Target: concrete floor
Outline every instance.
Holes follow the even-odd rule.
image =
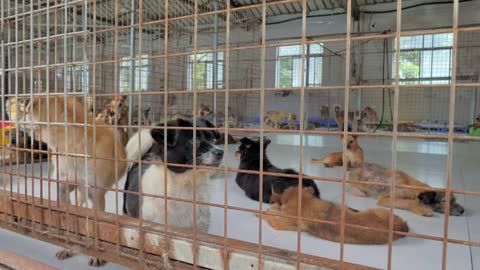
[[[435,187],[445,187],[448,146],[446,141],[430,141],[415,139],[399,139],[397,147],[397,168]],[[443,242],[408,237],[393,242],[392,269],[441,269]],[[8,248],[27,256],[37,257],[42,261],[62,269],[85,269],[87,260],[86,256],[78,256],[74,259],[61,262],[52,259],[57,247],[0,230],[0,247]],[[478,158],[480,143],[474,142],[455,142],[453,152],[453,188],[480,192],[480,181],[475,177],[479,171]],[[449,238],[460,240],[480,241],[480,196],[469,196],[457,195],[458,202],[465,206],[467,213],[460,217],[449,217]],[[304,142],[304,174],[340,178],[342,174],[341,168],[328,169],[309,163],[311,157],[321,157],[331,152],[341,150],[340,138],[333,136],[306,136]],[[267,151],[269,157],[274,164],[280,167],[299,169],[300,136],[280,135],[267,136],[273,140]],[[259,220],[251,213],[229,210],[227,218],[227,237],[258,243]],[[387,265],[388,245],[369,246],[355,245],[345,245],[344,261],[385,269]],[[449,244],[447,252],[447,269],[480,269],[480,248],[453,244]],[[444,216],[437,214],[433,217],[423,217],[401,210],[394,211],[407,221],[413,233],[444,237]],[[366,137],[358,139],[364,150],[366,161],[378,163],[390,168],[392,153],[391,139]],[[335,259],[339,259],[341,245],[301,233],[301,252],[308,254]],[[268,224],[262,223],[262,242],[266,245],[296,251],[297,243],[297,233],[289,231],[275,231]],[[235,183],[235,173],[227,176],[228,205],[257,209],[260,204],[247,198]],[[341,184],[332,182],[316,181],[324,199],[338,202],[342,200]],[[212,207],[210,233],[224,236],[224,209]],[[221,175],[211,181],[211,202],[224,205],[224,177]],[[374,199],[354,197],[347,191],[346,200],[348,206],[361,210],[376,207]],[[237,167],[238,163],[233,154],[239,145],[229,145],[229,155],[224,162],[230,167]],[[107,195],[107,211],[115,213],[115,193],[111,192]],[[23,178],[14,182],[13,190],[24,192],[25,182]],[[46,164],[37,164],[33,167],[37,175],[41,167],[46,173]],[[108,269],[121,269],[119,265],[107,264]],[[120,192],[118,210],[122,210],[122,197]],[[56,198],[55,187],[51,188],[51,197]],[[27,192],[31,194],[31,179],[27,185]],[[119,188],[123,187],[123,179],[119,184]],[[34,190],[38,197],[39,187]],[[44,197],[49,193],[45,187]],[[268,205],[264,204],[262,209],[268,209]]]

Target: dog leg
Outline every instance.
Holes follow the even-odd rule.
[[[102,189],[96,189],[94,193],[95,198],[96,206],[98,210],[105,211],[105,197],[106,191]]]
[[[265,213],[262,217],[273,229],[280,230],[297,230],[297,221],[294,219],[290,219],[278,216],[274,216],[266,214]],[[282,213],[278,206],[272,205],[272,207],[267,210],[267,213],[280,214],[278,215],[282,214]]]
[[[69,258],[73,256],[74,254],[75,253],[71,250],[67,249],[64,249],[56,253],[56,255],[55,255],[58,260],[64,260]]]
[[[421,205],[421,204],[418,200],[404,199],[396,198],[395,201],[395,208],[406,210],[408,210],[417,214],[424,216],[429,216],[427,217],[433,216],[433,211],[431,208]],[[391,201],[391,197],[387,196],[382,196],[384,197],[379,198],[377,202],[377,205],[386,207],[390,207]]]
[[[98,267],[103,265],[106,264],[106,261],[102,259],[94,257],[89,257],[89,263],[88,261],[89,266]]]

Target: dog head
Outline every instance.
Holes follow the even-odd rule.
[[[205,104],[201,104],[199,110],[198,108],[198,112],[197,116],[201,117],[205,117],[212,113],[211,109],[206,105]]]
[[[418,199],[425,205],[431,207],[434,212],[443,213],[445,212],[445,208],[446,202],[445,192],[427,191],[422,192],[418,195]],[[461,216],[465,211],[464,207],[457,203],[456,204],[456,199],[452,193],[450,199],[450,216]]]
[[[167,123],[167,130],[165,138],[164,129],[159,127],[151,130],[151,134],[156,143],[151,150],[163,159],[164,155],[164,146],[167,145],[167,158],[166,162],[170,163],[192,165],[194,158],[193,151],[196,150],[196,165],[203,166],[219,166],[223,158],[224,151],[213,145],[220,137],[217,131],[203,130],[197,130],[195,134],[196,138],[194,146],[194,134],[193,130],[177,129],[169,129],[168,127],[175,127],[186,128],[193,127],[193,123],[189,120],[177,119]],[[214,128],[213,124],[206,120],[197,120],[197,127],[203,127]],[[169,169],[178,173],[184,172],[190,169],[181,167],[169,166]]]
[[[357,140],[357,135],[348,135],[347,138],[347,148],[348,150],[352,150],[360,148],[360,147]],[[343,135],[341,135],[341,139],[343,143]]]
[[[256,161],[260,159],[260,140],[254,141],[248,138],[245,137],[240,140],[241,144],[235,154],[238,161]],[[271,142],[268,138],[264,138],[264,144],[263,142],[264,151],[267,147]]]
[[[291,187],[286,189],[282,194],[272,193],[272,198],[271,200],[276,207],[280,207],[283,213],[284,212],[292,215],[296,215],[298,211],[298,194],[299,192],[298,187]],[[316,198],[315,191],[311,186],[309,187],[304,187],[302,190],[302,206],[306,206],[313,200]]]
[[[341,111],[341,107],[338,105],[337,104],[334,108],[334,110],[337,114],[338,113]]]
[[[128,97],[128,95],[120,95],[115,98],[115,96],[111,96],[111,98],[108,104],[106,105],[111,108],[110,109],[114,111],[115,106],[118,110],[119,111],[124,110],[124,109],[126,106],[126,101]]]
[[[45,95],[40,97],[35,97],[31,100],[28,103],[25,107],[25,121],[34,123],[33,128],[35,129],[40,127],[39,122],[76,123],[85,123],[83,105],[81,101],[81,97],[69,96],[65,98],[64,96],[51,96],[47,98]],[[32,124],[28,123],[24,125],[28,130]],[[47,113],[47,107],[49,108]]]

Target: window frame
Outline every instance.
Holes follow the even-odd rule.
[[[305,87],[317,87],[322,85],[323,81],[323,67],[324,47],[323,43],[311,43],[309,44],[305,44],[306,48],[305,52],[305,56],[304,81]],[[301,87],[301,82],[297,87],[294,83],[293,77],[295,72],[294,64],[292,64],[292,71],[291,69],[292,77],[292,86],[281,86],[281,71],[280,64],[282,60],[288,59],[292,59],[292,61],[296,59],[301,59],[301,49],[299,54],[289,55],[280,55],[281,48],[290,47],[296,46],[301,48],[301,44],[296,45],[290,45],[278,46],[276,49],[275,72],[275,88],[292,88]],[[307,74],[309,74],[311,70],[310,61],[313,60],[318,60],[321,68],[318,83],[313,82],[312,84],[309,77],[307,81]],[[311,45],[318,45],[322,51],[319,53],[310,53]],[[296,71],[301,73],[301,71]]]
[[[207,72],[208,69],[208,65],[211,64],[212,68],[211,76],[205,75],[211,78],[205,78],[205,83],[203,88],[196,87],[195,90],[210,90],[223,89],[225,86],[225,52],[220,51],[218,52],[204,53],[192,54],[188,56],[187,61],[187,90],[193,91],[194,87],[195,77],[194,70],[196,71],[199,69],[194,67],[194,65],[200,63],[205,66]],[[216,87],[214,87],[213,80],[213,75],[214,57],[213,59],[214,54],[217,54],[217,69]],[[208,55],[212,55],[211,60],[199,60],[198,55],[207,57]],[[211,87],[207,87],[210,81]],[[222,70],[222,72],[218,71]]]
[[[134,78],[133,78],[135,86],[133,90],[134,92],[143,91],[147,91],[148,89],[150,73],[150,60],[147,55],[141,55],[140,59],[136,59],[132,60],[130,57],[126,57],[122,58],[120,62],[119,87],[119,92],[122,93],[129,92],[130,88],[131,82],[128,82],[128,86],[123,87],[123,83],[124,78],[123,71],[131,69],[131,62],[134,61],[135,69]],[[131,74],[127,74],[129,78]]]
[[[452,64],[453,34],[454,33],[449,32],[448,33],[426,34],[410,36],[403,36],[399,38],[401,39],[407,37],[422,37],[422,48],[406,48],[404,49],[400,48],[400,62],[402,61],[401,57],[403,52],[419,52],[418,67],[419,67],[418,74],[418,78],[399,78],[399,83],[402,85],[417,84],[421,85],[436,84],[451,84]],[[422,75],[423,65],[423,58],[425,57],[423,53],[427,52],[431,52],[429,68],[430,68],[430,75],[433,75],[434,66],[434,59],[433,55],[435,51],[448,51],[449,53],[448,65],[449,71],[449,76],[443,76],[437,77],[431,76],[427,77]],[[452,41],[450,46],[435,46],[435,37],[443,34],[448,34],[452,35]],[[393,44],[392,64],[391,69],[393,70],[391,78],[395,81],[396,75],[396,39],[394,39]],[[431,46],[427,47],[425,43],[426,36],[431,36],[432,40],[431,42]]]

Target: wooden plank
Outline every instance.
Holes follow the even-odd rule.
[[[256,265],[258,261],[258,245],[244,241],[229,239],[209,234],[197,233],[197,246],[193,248],[193,231],[181,228],[167,227],[167,238],[164,233],[164,226],[144,221],[141,233],[138,227],[138,220],[130,217],[123,216],[117,217],[111,213],[97,212],[97,222],[94,222],[94,214],[92,209],[70,206],[68,215],[66,206],[52,207],[57,205],[57,201],[51,201],[49,210],[47,200],[23,195],[18,198],[9,197],[9,192],[0,191],[0,227],[21,232],[35,238],[55,244],[67,247],[72,247],[81,252],[131,267],[140,268],[144,265],[136,254],[139,248],[143,245],[144,258],[158,265],[166,255],[172,259],[192,264],[195,252],[198,266],[213,269],[224,269],[227,264],[230,269],[250,269],[252,264]],[[264,246],[263,253],[264,269],[296,269],[295,264],[297,253],[272,247]],[[300,259],[305,269],[338,269],[338,261],[302,254]],[[372,268],[348,263],[344,263],[344,269],[359,270],[371,270]],[[64,236],[69,236],[76,241],[75,245],[64,240]],[[126,256],[119,256],[120,252],[131,255],[134,259],[126,259]],[[94,238],[96,234],[100,241],[100,245],[94,245]],[[35,228],[34,232],[27,228]],[[119,241],[120,247],[115,245]],[[34,219],[36,224],[31,225]]]

